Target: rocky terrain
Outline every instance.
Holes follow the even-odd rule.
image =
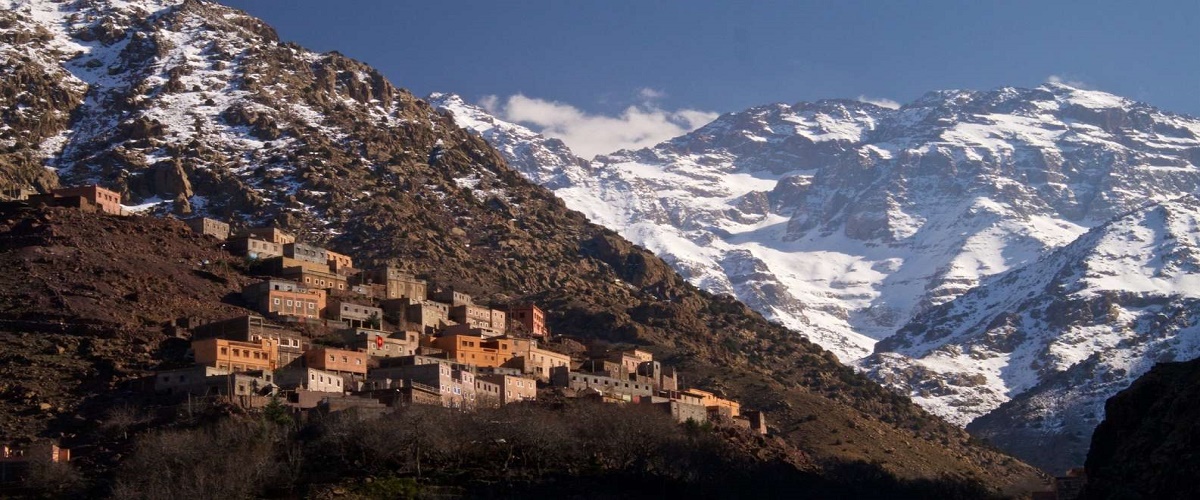
[[[835,357],[791,331],[769,322],[732,298],[699,291],[652,254],[566,208],[552,193],[525,180],[485,140],[456,126],[453,119],[386,81],[373,69],[335,53],[316,54],[280,41],[267,24],[231,9],[200,1],[60,2],[41,0],[10,2],[2,32],[25,42],[0,46],[9,66],[20,60],[57,77],[30,88],[22,76],[0,80],[0,93],[39,103],[52,101],[50,92],[74,92],[75,100],[62,105],[71,118],[54,121],[49,106],[21,108],[39,114],[40,129],[5,120],[9,149],[51,168],[42,174],[66,184],[97,182],[120,190],[127,206],[151,214],[206,214],[232,220],[235,226],[273,223],[363,261],[387,258],[437,283],[454,285],[485,301],[535,300],[550,312],[547,319],[553,331],[642,345],[694,377],[690,382],[709,387],[767,411],[786,440],[818,460],[873,464],[899,478],[957,478],[978,480],[995,489],[1023,486],[1037,478],[1031,467],[975,444],[967,434],[839,364]],[[212,250],[199,243],[170,256],[181,266],[161,274],[130,264],[146,251],[131,239],[117,246],[131,261],[112,260],[88,246],[71,261],[108,281],[157,284],[102,309],[126,321],[101,333],[121,346],[112,357],[122,359],[125,343],[135,350],[138,327],[152,332],[180,313],[169,308],[143,319],[134,311],[158,288],[181,287],[177,274],[205,281],[197,293],[231,293],[243,277],[197,274],[190,260]],[[90,225],[37,222],[46,239],[10,247],[14,255],[54,246],[61,235],[86,234]],[[147,218],[103,219],[117,232],[178,231],[180,226]],[[17,412],[12,428],[48,434],[60,429]],[[30,273],[52,277],[65,262],[32,260]],[[61,394],[86,393],[91,389],[64,382]],[[65,274],[49,296],[76,286]],[[3,178],[20,180],[24,167],[13,164]],[[19,325],[5,333],[12,340],[33,327]],[[67,333],[79,343],[98,335]],[[63,337],[64,354],[76,346]]]
[[[1200,444],[1200,429],[1195,424],[1200,414],[1200,358],[1185,362],[1162,363],[1155,366],[1126,389],[1109,399],[1105,406],[1105,419],[1096,429],[1087,458],[1088,483],[1083,498],[1094,499],[1139,499],[1144,498],[1185,499],[1194,497],[1196,472],[1200,470],[1200,456],[1196,452]]]
[[[554,143],[449,95],[434,101],[504,151],[541,150],[540,164],[514,163],[590,218],[657,253],[701,289],[734,295],[769,318],[791,327],[881,382],[909,395],[924,407],[1051,471],[1082,462],[1091,428],[1102,418],[1102,401],[1157,362],[1192,357],[1197,338],[1194,295],[1187,285],[1198,277],[1192,253],[1197,235],[1190,199],[1171,201],[1200,190],[1200,121],[1101,92],[1048,83],[1038,88],[932,92],[895,110],[850,100],[768,105],[726,115],[693,132],[644,150],[615,152],[581,165]],[[1093,275],[1079,277],[1063,269],[1088,268]],[[1137,212],[1155,201],[1164,205]]]
[[[894,336],[880,342],[879,351],[865,362],[874,378],[908,393],[925,407],[954,408],[969,431],[1058,474],[1083,462],[1091,432],[1104,416],[1104,401],[1161,361],[1184,360],[1200,356],[1200,224],[1200,201],[1193,195],[1139,209],[1092,230],[1074,242],[1025,267],[991,279],[953,301],[923,313]]]

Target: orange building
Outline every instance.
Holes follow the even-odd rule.
[[[299,289],[294,291],[280,290],[269,290],[265,297],[265,309],[260,310],[265,314],[275,314],[283,316],[293,316],[306,318],[319,319],[326,308],[326,291],[319,289]]]
[[[282,270],[279,274],[280,277],[295,281],[306,287],[328,290],[335,290],[344,291],[348,289],[347,280],[345,276],[331,272],[302,267],[290,267]]]
[[[56,189],[51,192],[54,198],[65,198],[78,197],[86,200],[92,204],[98,206],[103,212],[116,215],[122,215],[121,198],[119,194],[115,192],[96,185],[91,186],[73,187]]]
[[[450,361],[482,367],[500,367],[513,357],[514,344],[512,339],[505,338],[485,339],[479,336],[467,335],[444,335],[440,337],[428,337],[422,340],[423,345],[440,349],[448,354]]]
[[[518,325],[522,325],[524,332],[537,337],[545,337],[548,333],[545,324],[545,312],[531,302],[527,304],[520,304],[508,307],[508,320],[510,332]]]
[[[740,414],[740,404],[735,401],[725,399],[718,397],[710,392],[697,389],[688,389],[680,394],[690,396],[689,400],[695,400],[693,398],[699,398],[699,404],[705,407],[711,413],[717,413],[732,417],[738,417]]]
[[[278,368],[278,347],[275,340],[265,338],[257,342],[246,342],[216,338],[193,341],[192,345],[196,364],[239,372],[263,370],[269,372]]]
[[[304,353],[305,366],[345,375],[359,376],[358,378],[366,377],[368,366],[368,353],[324,347],[310,350]]]

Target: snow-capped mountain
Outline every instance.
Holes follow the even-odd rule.
[[[1105,93],[1049,84],[1035,89],[1005,88],[990,92],[936,91],[897,110],[844,100],[769,105],[726,115],[691,133],[650,148],[598,157],[589,166],[566,160],[561,147],[520,126],[505,123],[454,97],[438,101],[464,125],[480,132],[507,152],[517,146],[556,151],[555,162],[535,165],[514,161],[532,180],[553,179],[552,188],[568,205],[662,256],[693,283],[712,292],[733,294],[759,311],[809,336],[848,362],[869,355],[876,340],[885,339],[923,309],[946,302],[977,285],[981,279],[1026,264],[1073,240],[1087,229],[1151,200],[1168,200],[1200,187],[1200,121],[1167,113]]]
[[[1200,198],[1187,196],[1140,209],[1093,229],[1070,244],[1029,265],[993,278],[949,303],[925,311],[896,335],[878,343],[877,353],[863,362],[874,378],[910,394],[918,403],[960,424],[991,439],[1003,446],[1021,448],[1027,456],[1041,450],[1045,461],[1054,456],[1053,470],[1082,462],[1091,430],[1102,420],[1105,400],[1161,361],[1180,361],[1200,357]],[[995,410],[1016,395],[1016,399],[1000,412]],[[1061,460],[1065,447],[1073,460]]]
[[[662,256],[695,284],[712,292],[728,293],[805,335],[939,415],[991,437],[1002,446],[1053,470],[1083,459],[1088,434],[1101,416],[1103,401],[1158,360],[1200,355],[1194,296],[1197,267],[1190,252],[1197,236],[1189,193],[1200,192],[1200,121],[1096,91],[1049,83],[1039,88],[933,92],[898,109],[842,100],[770,105],[726,115],[691,133],[647,149],[602,155],[587,165],[562,161],[526,169],[531,178],[555,178],[554,190],[568,205]],[[490,140],[536,148],[546,139],[451,97],[439,104]],[[1049,451],[1037,445],[1047,438],[1074,442]],[[1061,269],[1088,269],[1089,275],[1062,274]]]

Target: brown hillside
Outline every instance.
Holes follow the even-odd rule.
[[[72,131],[61,154],[49,159],[67,184],[99,181],[122,192],[128,203],[162,198],[157,213],[201,211],[243,225],[273,222],[362,261],[390,259],[438,283],[454,285],[486,301],[533,300],[545,306],[554,332],[639,344],[684,370],[686,383],[715,389],[768,412],[768,418],[789,440],[818,460],[874,462],[902,478],[975,478],[997,489],[1036,480],[1036,471],[1014,459],[972,444],[967,434],[853,372],[799,334],[771,324],[736,301],[699,292],[652,254],[593,224],[506,166],[497,152],[367,66],[335,53],[317,55],[283,42],[261,21],[216,4],[189,1],[152,13],[101,2],[62,4],[89,14],[70,17],[61,37],[96,39],[95,59],[120,81],[91,86],[83,103],[72,108]],[[235,261],[197,270],[199,260],[222,261],[212,242],[184,234],[180,225],[153,219],[124,219],[53,212],[12,215],[2,259],[12,268],[0,320],[11,321],[4,339],[13,347],[31,345],[19,332],[63,343],[40,347],[72,365],[43,389],[67,400],[150,367],[162,323],[196,308],[199,314],[217,316],[233,309],[218,302],[241,284]],[[31,410],[46,396],[36,395],[12,401],[14,425],[30,431],[53,419]],[[86,64],[30,40],[31,61],[44,66]],[[64,325],[61,333],[31,333],[36,327],[15,320]],[[34,20],[20,16],[1,30],[29,32]],[[23,86],[21,79],[0,78],[0,94]],[[49,122],[41,137],[62,131],[67,123]],[[15,395],[36,377],[9,382]],[[187,43],[205,48],[199,54],[182,52]],[[97,331],[81,325],[95,321],[108,322]],[[118,57],[103,60],[125,38]],[[114,32],[99,30],[111,25],[126,27]]]

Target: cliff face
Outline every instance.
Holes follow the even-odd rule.
[[[1196,478],[1200,470],[1200,382],[1200,358],[1191,361],[1159,364],[1137,380],[1127,389],[1110,398],[1105,405],[1106,417],[1096,429],[1086,463],[1088,482],[1083,498],[1159,499],[1194,498],[1197,491]]]

